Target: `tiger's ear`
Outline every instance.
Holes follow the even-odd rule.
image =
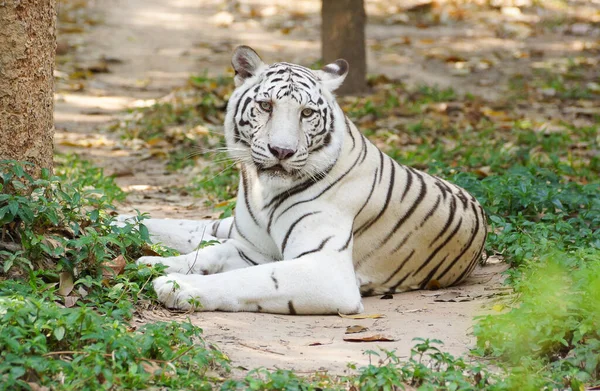
[[[325,87],[330,91],[335,91],[343,82],[348,73],[349,69],[349,65],[347,61],[343,59],[339,59],[325,66],[320,70],[315,72],[316,76],[320,79]]]
[[[265,66],[259,55],[251,48],[247,46],[238,46],[234,51],[232,58],[232,65],[235,71],[235,75],[234,80],[236,88],[245,82],[244,81],[260,72],[261,68]]]

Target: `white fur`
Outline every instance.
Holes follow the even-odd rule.
[[[329,141],[310,153],[307,132],[313,120],[300,117],[302,110],[312,104],[301,96],[293,99],[288,96],[274,99],[277,89],[268,88],[272,95],[255,96],[244,106],[253,113],[252,137],[240,131],[243,113],[236,109],[250,90],[268,82],[268,69],[283,70],[272,78],[286,73],[290,64],[283,63],[268,68],[250,48],[244,47],[234,53],[233,65],[238,73],[235,90],[229,102],[225,123],[226,141],[243,164],[235,217],[221,222],[150,220],[147,224],[154,238],[185,251],[196,247],[201,239],[213,235],[223,242],[176,257],[141,257],[138,263],[167,265],[169,274],[153,281],[159,300],[168,307],[181,309],[235,311],[259,311],[294,314],[355,313],[363,310],[360,292],[368,294],[423,288],[432,279],[442,286],[460,282],[472,269],[481,253],[485,235],[485,217],[479,204],[461,189],[440,179],[399,165],[383,155],[347,120],[331,93],[340,84],[347,73],[347,62],[339,60],[320,71],[313,71],[318,85],[308,93],[326,101],[335,118]],[[269,154],[267,146],[274,144],[297,151],[292,158],[280,161]],[[258,167],[271,167],[278,164],[289,172],[297,170],[295,175],[275,175]],[[261,110],[259,99],[270,99],[273,111]],[[298,186],[307,182],[310,178],[316,179],[304,191],[294,191]],[[245,137],[246,149],[234,134],[237,130],[240,139]]]

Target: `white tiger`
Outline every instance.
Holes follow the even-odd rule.
[[[251,311],[294,314],[360,313],[363,309],[361,296],[427,288],[429,284],[445,287],[463,281],[474,268],[481,256],[487,232],[484,211],[476,200],[464,190],[439,178],[398,164],[366,139],[346,117],[334,98],[333,91],[341,85],[349,69],[346,60],[338,60],[318,71],[288,63],[264,64],[256,52],[247,46],[240,46],[234,52],[232,62],[235,72],[235,89],[228,104],[225,125],[227,146],[233,158],[241,162],[241,175],[235,217],[214,221],[150,220],[147,224],[152,234],[167,244],[191,251],[208,233],[222,242],[175,258],[141,257],[138,262],[145,264],[163,263],[168,266],[168,275],[154,279],[154,288],[160,301],[171,308],[211,311]]]

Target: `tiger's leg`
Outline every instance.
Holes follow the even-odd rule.
[[[154,279],[154,288],[160,301],[168,307],[186,310],[192,309],[203,311],[243,311],[291,314],[312,314],[357,313],[363,310],[361,299],[349,251],[342,253],[335,251],[325,251],[308,254],[294,260],[276,262],[204,276],[200,275],[172,274]]]
[[[197,274],[203,275],[221,273],[236,269],[243,268],[273,261],[250,246],[244,244],[235,239],[226,239],[221,243],[207,246],[184,255],[169,257],[146,256],[142,257],[137,260],[137,264],[162,264],[168,267],[166,273]]]
[[[352,226],[352,221],[344,221],[343,215],[332,212],[328,218],[324,212],[297,216],[293,215],[273,225],[273,238],[285,260],[208,275],[190,275],[175,273],[154,279],[154,287],[160,301],[168,307],[182,309],[234,311],[257,311],[290,314],[309,314],[354,313],[362,311],[361,298],[352,260],[352,236],[348,234]],[[230,240],[220,246],[226,245],[235,240]],[[296,221],[290,229],[290,221]]]
[[[230,237],[233,226],[233,217],[229,217],[221,220],[208,220],[210,219],[196,220],[160,219],[146,219],[141,222],[148,228],[152,240],[156,243],[160,243],[166,246],[173,248],[182,253],[188,253],[193,251],[204,241],[226,239]],[[118,221],[124,222],[132,217],[131,216],[119,216]]]

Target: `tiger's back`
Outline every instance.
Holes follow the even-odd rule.
[[[356,214],[353,227],[354,243],[353,254],[355,269],[361,285],[361,290],[364,295],[400,292],[410,290],[450,286],[461,282],[471,273],[481,256],[487,234],[485,213],[475,198],[459,187],[442,179],[400,164],[381,152],[367,140],[367,148],[380,159],[373,159],[355,175],[364,176],[367,192],[362,198],[363,203]],[[353,124],[349,124],[349,132],[353,133],[355,138],[363,138]]]

